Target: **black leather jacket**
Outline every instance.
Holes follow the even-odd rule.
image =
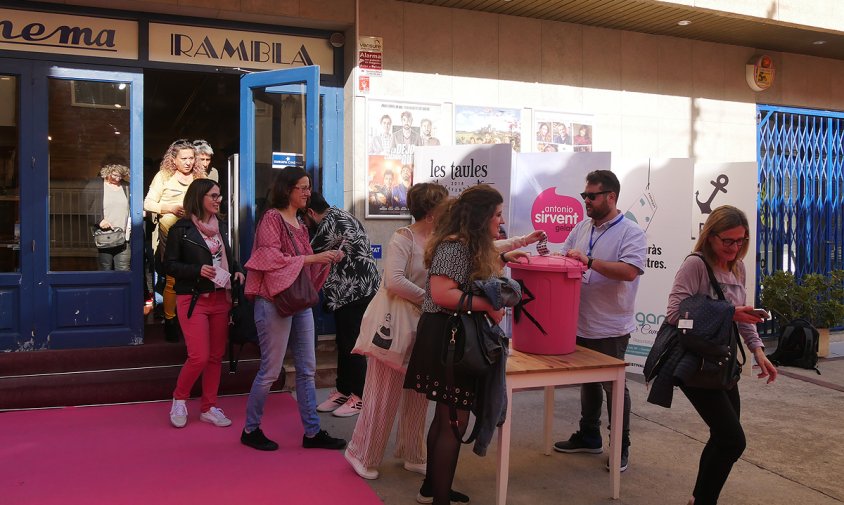
[[[182,294],[205,293],[214,291],[216,287],[212,281],[200,276],[201,266],[213,264],[212,255],[200,232],[189,218],[182,218],[169,229],[164,259],[164,267],[166,274],[175,277],[175,293]],[[241,272],[240,266],[235,262],[229,245],[225,222],[220,220],[220,232],[223,240],[230,273]]]

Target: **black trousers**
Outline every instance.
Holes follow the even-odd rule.
[[[700,458],[698,473],[693,493],[696,505],[715,505],[734,464],[742,454],[746,446],[746,438],[740,422],[740,397],[737,385],[730,391],[685,387],[680,388],[710,429],[710,437],[705,446]]]
[[[362,398],[366,372],[366,359],[363,355],[351,354],[359,334],[363,315],[373,295],[347,304],[334,311],[336,341],[338,358],[337,359],[337,370],[336,389],[345,395],[354,394]]]

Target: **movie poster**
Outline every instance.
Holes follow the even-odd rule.
[[[521,109],[513,109],[496,107],[464,106],[456,105],[454,115],[454,144],[459,145],[484,144],[488,145],[495,144],[509,144],[514,152],[522,152],[521,141]]]
[[[418,103],[374,100],[368,100],[366,130],[368,201],[366,209],[366,218],[409,218],[407,206],[407,192],[413,181],[413,155],[416,148],[422,146],[437,146],[442,144],[443,130],[442,109],[439,104]]]
[[[589,115],[544,111],[535,111],[534,117],[532,145],[535,152],[592,152],[593,127],[593,117]]]

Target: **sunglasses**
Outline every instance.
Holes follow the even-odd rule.
[[[593,201],[597,198],[597,196],[604,194],[610,193],[613,191],[607,190],[603,191],[595,192],[584,192],[580,193],[581,198],[585,201],[586,199]]]

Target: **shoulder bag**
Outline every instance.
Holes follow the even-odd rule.
[[[711,267],[701,255],[695,254],[704,262],[712,289],[716,292],[718,299],[713,299],[706,295],[700,294],[692,296],[681,302],[679,306],[680,317],[678,324],[680,343],[686,351],[692,354],[700,361],[696,372],[682,382],[686,386],[710,389],[732,389],[740,378],[742,367],[746,362],[746,356],[743,347],[738,344],[738,329],[732,318],[736,308],[725,297]],[[740,350],[743,361],[738,361],[737,354]]]
[[[441,357],[442,364],[456,373],[461,375],[480,376],[485,375],[493,365],[498,362],[503,351],[503,346],[500,338],[492,330],[493,324],[484,312],[470,310],[473,294],[464,292],[461,297],[457,309],[446,321],[446,330]]]
[[[288,317],[301,311],[317,304],[319,299],[317,290],[313,286],[307,265],[303,266],[294,282],[286,289],[274,296],[273,301],[279,315],[283,317]],[[290,239],[297,256],[300,255],[295,239],[287,224],[282,217],[282,223]]]
[[[97,229],[93,231],[93,235],[95,246],[99,249],[104,249],[118,247],[126,243],[125,233],[123,229],[118,227],[119,228],[101,229]]]

